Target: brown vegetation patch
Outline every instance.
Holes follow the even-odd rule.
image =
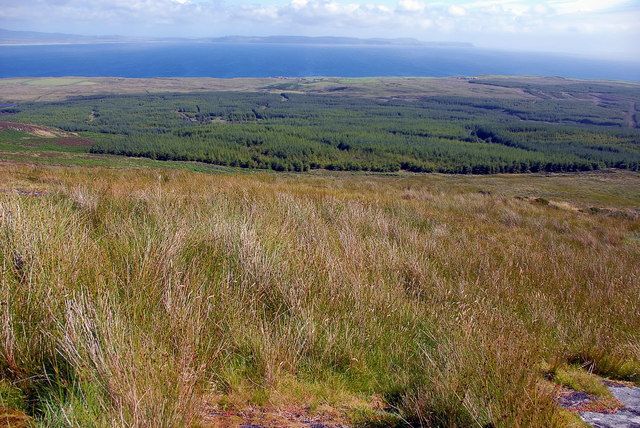
[[[254,428],[267,427],[308,428],[343,428],[348,426],[342,421],[327,413],[312,414],[308,408],[295,408],[279,409],[264,407],[249,407],[242,410],[222,410],[214,406],[205,409],[204,420],[204,426],[212,428],[243,427],[250,427]]]
[[[68,134],[63,131],[49,128],[43,126],[13,122],[5,121],[0,121],[0,130],[11,130],[28,133],[37,136],[45,138],[52,138],[56,137],[67,136]]]
[[[545,206],[556,209],[593,215],[598,215],[623,219],[636,220],[640,218],[640,209],[636,208],[628,208],[624,209],[600,207],[590,206],[592,207],[581,208],[575,204],[568,202],[551,200],[541,197],[527,197],[515,196],[515,199],[529,201],[531,204]],[[491,192],[481,190],[479,193],[485,195],[491,195]]]
[[[29,189],[15,188],[17,189],[4,189],[0,188],[0,194],[15,194],[21,196],[25,196],[40,197],[45,196],[50,193],[48,191]]]
[[[56,145],[68,147],[89,147],[93,145],[93,141],[85,138],[80,137],[74,134],[57,129],[31,124],[5,121],[0,121],[0,131],[5,130],[10,130],[27,133],[37,137],[52,139],[56,138],[58,139],[54,142]]]
[[[6,408],[0,407],[0,427],[22,428],[26,428],[31,426],[30,419],[26,414],[20,411]]]
[[[595,215],[600,215],[617,218],[633,220],[637,220],[640,216],[640,211],[637,209],[616,209],[610,208],[590,207],[585,209],[581,209],[580,212]]]
[[[616,399],[612,397],[598,397],[581,391],[577,391],[566,388],[560,388],[558,391],[557,401],[560,406],[568,410],[575,412],[613,413],[619,410],[624,406]]]

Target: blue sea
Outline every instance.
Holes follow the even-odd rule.
[[[487,74],[557,76],[590,79],[605,79],[640,81],[640,62],[628,62],[597,60],[576,56],[534,53],[520,53],[474,48],[387,46],[377,46],[213,43],[190,43],[130,43],[22,46],[0,46],[0,77],[81,76],[150,77],[271,77],[333,76],[354,77],[387,76],[474,76]]]

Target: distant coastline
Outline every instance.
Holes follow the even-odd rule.
[[[208,40],[194,39],[182,39],[180,40],[151,40],[133,41],[129,40],[109,41],[74,41],[22,42],[0,42],[0,47],[5,47],[52,46],[69,46],[78,45],[82,46],[93,45],[144,45],[165,44],[204,45],[208,44],[215,45],[282,45],[319,47],[324,46],[363,47],[415,48],[426,47],[426,48],[459,49],[475,49],[476,47],[471,44],[446,45],[430,44],[413,45],[407,44],[386,44],[382,43],[378,44],[370,43],[364,44],[352,43],[354,44],[343,43],[337,44],[328,42],[326,43],[299,43],[292,41],[267,41],[263,42],[241,41]]]
[[[182,37],[165,37],[161,38],[147,37],[99,36],[90,36],[70,34],[31,32],[0,29],[0,46],[40,46],[76,44],[80,45],[93,44],[128,43],[205,43],[246,44],[288,44],[311,45],[362,46],[401,46],[424,47],[441,47],[452,48],[456,47],[471,48],[475,46],[471,43],[461,42],[423,41],[411,38],[367,38],[320,36],[290,36],[286,35],[274,36],[245,36],[201,37],[190,38]]]

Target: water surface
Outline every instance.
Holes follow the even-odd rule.
[[[534,53],[517,53],[471,48],[453,48],[386,46],[335,46],[319,45],[210,43],[137,43],[22,46],[0,46],[0,77],[85,76],[146,77],[270,77],[334,76],[355,77],[384,76],[469,76],[489,74],[512,75],[534,75],[640,81],[640,63],[607,61],[559,55]]]

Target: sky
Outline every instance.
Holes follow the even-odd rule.
[[[426,41],[447,41],[470,42],[480,47],[513,50],[560,52],[599,57],[614,57],[640,61],[640,0],[548,0],[540,1],[518,0],[463,0],[441,1],[417,0],[242,0],[238,1],[212,0],[0,0],[0,28],[20,30],[96,35],[206,37],[232,35],[287,35],[377,37],[389,38],[410,37]]]

